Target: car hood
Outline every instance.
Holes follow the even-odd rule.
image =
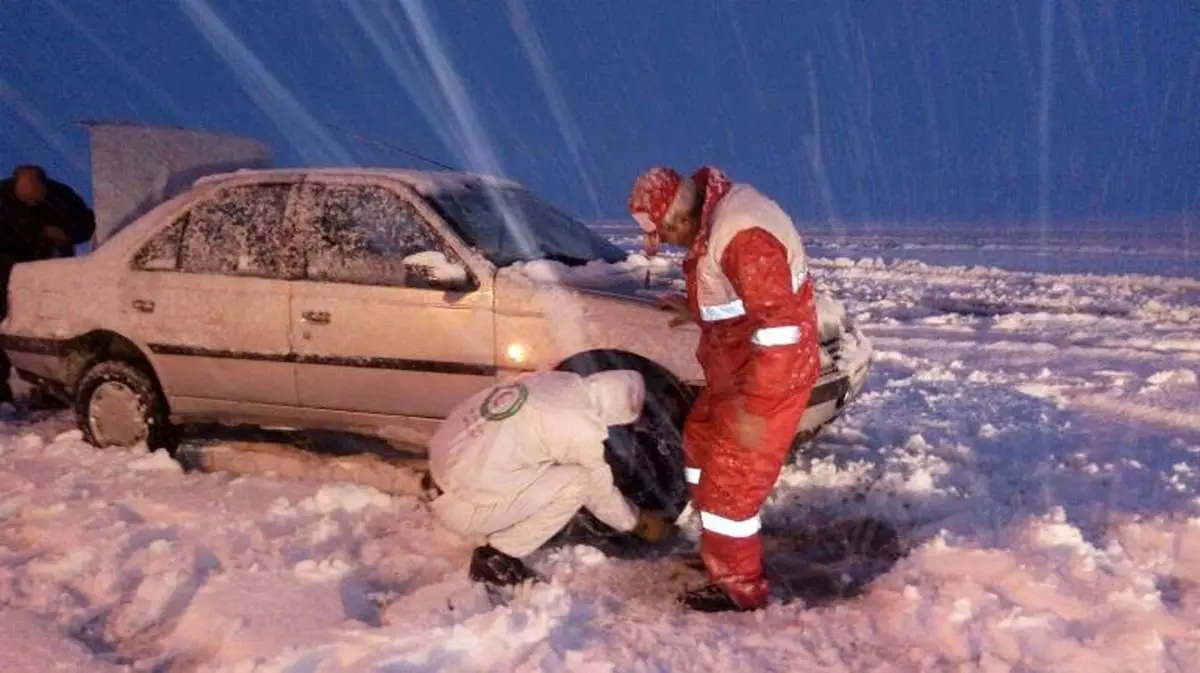
[[[673,293],[680,294],[684,292],[683,280],[677,277],[651,276],[648,283],[644,269],[625,271],[617,271],[607,275],[580,273],[563,275],[560,280],[562,284],[583,295],[631,303],[653,308],[657,312],[656,303],[659,297]],[[818,292],[815,297],[822,342],[838,338],[849,322],[843,304],[832,296]]]
[[[671,291],[670,287],[656,290],[647,289],[639,283],[628,283],[630,284],[600,288],[572,285],[571,287],[582,295],[646,306],[658,311],[656,304],[658,297]],[[838,338],[843,330],[847,319],[844,307],[841,302],[826,294],[817,294],[815,298],[818,318],[821,329],[821,338],[823,342]]]
[[[664,295],[679,291],[674,289],[670,286],[661,284],[649,287],[632,280],[600,286],[590,286],[585,283],[569,282],[563,283],[583,295],[622,302],[626,302],[656,309],[657,300]]]
[[[501,270],[494,278],[494,305],[502,341],[521,341],[535,350],[539,366],[551,367],[577,353],[593,350],[617,350],[641,355],[665,367],[682,381],[701,382],[703,376],[694,355],[699,336],[699,329],[692,325],[673,328],[668,325],[671,313],[656,308],[653,295],[637,292],[630,284],[597,286],[593,284],[530,275],[523,270],[510,267]]]
[[[553,366],[559,361],[582,351],[604,349],[632,352],[657,362],[685,381],[701,381],[703,376],[695,357],[700,329],[695,325],[669,327],[671,313],[656,307],[656,298],[668,292],[681,292],[679,278],[654,278],[647,288],[644,271],[587,272],[560,266],[520,265],[503,269],[496,276],[494,301],[498,319],[505,323],[505,337],[536,343],[542,365]],[[818,308],[823,343],[844,345],[844,336],[849,326],[842,304],[831,296],[819,295]],[[832,364],[832,356],[824,348],[822,364]]]
[[[597,310],[618,311],[621,315],[638,321],[649,320],[655,324],[661,323],[665,326],[670,317],[668,313],[656,307],[658,299],[664,295],[683,292],[683,279],[659,274],[651,277],[648,284],[645,269],[598,263],[593,263],[583,267],[568,267],[558,263],[539,260],[503,268],[497,275],[497,308],[502,311],[506,309],[522,312],[536,309],[528,303],[532,293],[557,296],[565,301],[568,297],[582,306],[595,306]]]

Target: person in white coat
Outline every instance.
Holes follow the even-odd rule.
[[[667,532],[669,525],[658,512],[640,511],[618,491],[604,453],[610,427],[634,423],[642,411],[646,386],[640,373],[621,369],[584,376],[569,372],[551,371],[537,373],[502,382],[463,401],[442,423],[429,443],[429,478],[435,496],[429,506],[443,526],[481,544],[474,552],[469,573],[472,580],[499,585],[518,584],[538,577],[522,560],[564,528],[581,507],[612,528],[655,542]]]

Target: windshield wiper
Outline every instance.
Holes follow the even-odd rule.
[[[547,253],[543,252],[538,258],[559,262],[569,266],[583,266],[594,260],[593,259],[580,257],[557,253]]]

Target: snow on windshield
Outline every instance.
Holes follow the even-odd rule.
[[[446,189],[429,195],[430,200],[468,243],[474,246],[499,267],[537,259],[555,260],[571,266],[583,265],[593,260],[619,262],[627,256],[620,249],[590,230],[587,226],[524,189],[514,188],[491,189],[472,186],[461,189]]]
[[[595,287],[626,283],[632,281],[644,282],[648,270],[653,279],[661,283],[665,278],[668,283],[681,280],[678,267],[672,260],[660,257],[648,258],[639,253],[633,253],[624,259],[613,263],[595,259],[583,265],[571,266],[547,258],[514,263],[499,273],[509,277],[520,277],[540,283],[561,283],[571,285]]]

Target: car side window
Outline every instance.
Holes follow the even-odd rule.
[[[187,221],[188,216],[184,215],[159,232],[140,248],[134,257],[133,264],[135,269],[150,271],[173,271],[178,269],[179,256],[182,237]]]
[[[301,220],[307,222],[314,240],[306,256],[306,276],[309,280],[458,291],[473,290],[474,285],[465,265],[432,229],[414,205],[394,191],[379,186],[306,183],[302,188]]]
[[[179,270],[183,272],[273,278],[296,278],[299,272],[295,229],[285,218],[287,202],[293,186],[285,182],[227,187],[220,190],[213,196],[192,207],[185,216],[180,239]]]

